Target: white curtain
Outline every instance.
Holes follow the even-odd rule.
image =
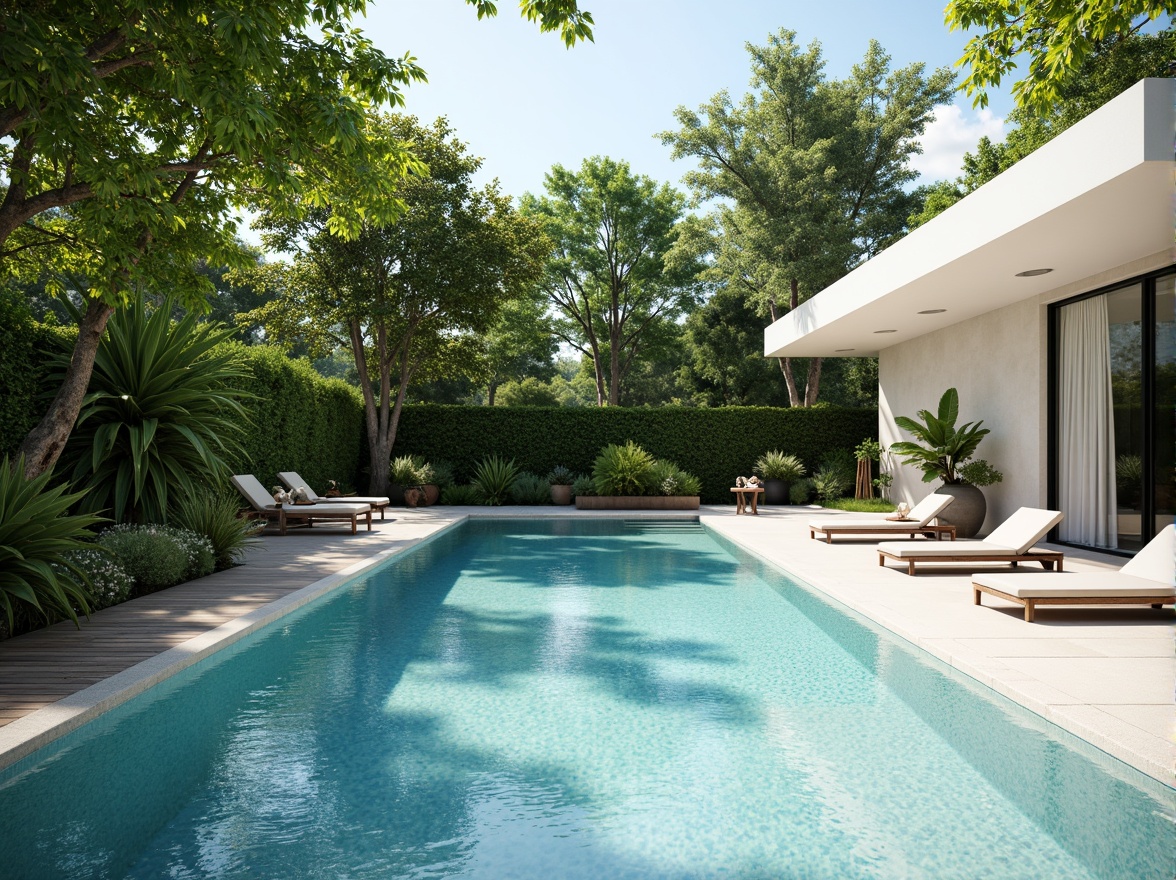
[[[1060,508],[1065,517],[1059,528],[1060,539],[1088,545],[1111,547],[1117,544],[1117,526],[1113,408],[1112,400],[1109,325],[1106,296],[1095,296],[1061,308],[1059,330],[1058,388],[1059,400],[1058,465],[1058,493]]]

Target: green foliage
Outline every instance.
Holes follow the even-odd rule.
[[[896,425],[914,436],[918,442],[901,441],[891,445],[890,452],[900,457],[904,463],[915,465],[923,471],[923,483],[941,479],[944,484],[955,484],[961,482],[957,468],[973,456],[980,442],[991,431],[980,427],[982,421],[955,426],[959,411],[958,391],[950,387],[940,399],[937,416],[926,410],[920,410],[917,415],[922,420],[922,424],[904,416],[895,417]]]
[[[1117,457],[1115,465],[1117,496],[1124,506],[1133,507],[1137,506],[1143,487],[1144,472],[1142,458],[1133,454],[1125,454]]]
[[[823,508],[865,513],[889,513],[895,511],[895,504],[882,499],[859,499],[846,497],[829,500],[822,500],[821,504]]]
[[[823,502],[828,502],[842,497],[852,485],[852,480],[847,477],[843,469],[834,464],[832,465],[824,465],[815,472],[812,479],[813,489],[819,499]]]
[[[1086,0],[1082,3],[1039,3],[1024,0],[951,0],[945,11],[946,21],[952,30],[974,31],[958,64],[969,67],[961,89],[974,97],[974,106],[987,106],[987,87],[997,86],[1021,64],[1023,54],[1028,54],[1027,76],[1012,85],[1018,108],[1039,114],[1046,113],[1063,99],[1065,88],[1075,84],[1085,64],[1099,55],[1101,49],[1131,36],[1145,23],[1176,12],[1174,0]]]
[[[274,346],[245,346],[238,343],[226,343],[220,348],[230,349],[248,374],[237,383],[240,390],[250,395],[249,410],[250,420],[240,441],[243,451],[229,462],[234,473],[254,473],[266,487],[278,484],[277,472],[295,469],[321,494],[331,479],[347,485],[364,485],[360,477],[360,457],[363,450],[363,406],[357,390],[338,379],[323,379],[305,359],[291,359]]]
[[[661,460],[655,460],[649,471],[648,478],[650,489],[649,494],[654,494],[668,496],[691,496],[700,494],[701,484],[697,477],[685,472],[672,462]]]
[[[31,480],[24,479],[24,458],[14,460],[4,457],[0,462],[0,606],[4,609],[10,631],[14,624],[14,611],[17,604],[28,605],[48,621],[57,616],[68,617],[77,624],[75,605],[84,613],[88,613],[90,599],[85,571],[69,560],[69,552],[89,549],[90,527],[103,520],[93,515],[69,515],[69,509],[82,498],[84,493],[67,493],[64,486],[49,487],[50,471]]]
[[[391,461],[389,469],[389,480],[392,484],[403,487],[420,486],[431,483],[434,477],[434,468],[420,455],[406,455],[395,458]]]
[[[177,526],[207,539],[213,552],[216,570],[223,570],[240,563],[248,549],[261,543],[255,536],[264,528],[264,523],[247,520],[239,516],[239,499],[233,495],[202,490],[181,497],[172,512],[171,521]]]
[[[195,485],[221,482],[229,476],[226,460],[242,453],[237,441],[248,418],[241,401],[245,395],[236,387],[245,374],[228,349],[214,350],[232,331],[199,322],[193,313],[173,324],[169,299],[150,312],[141,296],[111,319],[96,356],[88,394],[59,465],[77,487],[89,490],[80,507],[87,512],[112,511],[114,521],[167,521],[170,497],[193,493]]]
[[[610,444],[601,449],[593,464],[592,474],[597,494],[604,496],[636,496],[649,494],[653,487],[651,470],[654,463],[654,457],[629,439],[623,444]]]
[[[759,456],[752,470],[764,479],[771,479],[791,482],[804,476],[807,471],[802,461],[794,455],[786,454],[779,450],[771,450]]]
[[[495,455],[484,457],[475,469],[472,482],[481,504],[499,506],[505,503],[520,472],[519,468],[513,459],[508,460]]]
[[[813,480],[810,478],[804,478],[792,483],[789,490],[789,500],[791,504],[798,505],[804,505],[809,503],[813,496],[814,490]]]
[[[432,483],[438,486],[439,489],[444,489],[454,485],[455,481],[453,468],[452,464],[444,460],[438,460],[431,463],[432,475]]]
[[[521,472],[516,478],[510,490],[510,496],[515,504],[524,505],[542,505],[551,503],[551,485],[547,480],[527,472]]]
[[[439,501],[442,505],[470,506],[482,503],[478,489],[470,485],[452,485],[441,490]]]
[[[581,496],[590,497],[596,495],[595,484],[591,476],[583,474],[579,474],[574,479],[572,483],[572,492],[573,498]]]
[[[1003,481],[1003,474],[990,465],[986,460],[976,459],[965,463],[959,467],[958,472],[959,476],[963,482],[979,487],[995,484]]]
[[[215,554],[212,545],[207,538],[185,529],[153,524],[121,524],[106,530],[99,535],[98,543],[115,556],[134,581],[135,595],[142,595],[210,574],[215,568]]]
[[[41,397],[45,388],[50,387],[50,377],[56,352],[72,346],[71,332],[36,322],[30,313],[23,295],[15,289],[0,286],[0,455],[16,454],[25,436],[41,418],[48,404]]]
[[[555,465],[548,474],[547,480],[550,485],[573,485],[576,475],[569,469],[561,465]]]
[[[876,440],[872,438],[866,438],[854,448],[854,456],[857,461],[868,460],[866,461],[876,462],[880,460],[883,449],[880,443]]]
[[[443,456],[453,462],[458,481],[466,481],[483,455],[492,454],[514,459],[522,469],[543,474],[559,463],[580,474],[590,471],[601,446],[633,440],[657,458],[669,459],[701,479],[703,503],[728,504],[734,479],[763,453],[774,448],[788,449],[812,470],[829,447],[850,447],[877,430],[876,410],[829,408],[624,408],[570,407],[556,409],[423,405],[405,407],[397,447],[399,454],[419,454],[432,461]]]
[[[497,391],[495,398],[495,405],[510,406],[531,406],[550,407],[559,406],[561,402],[560,398],[550,383],[546,382],[535,376],[529,376],[517,381],[507,381]]]
[[[113,555],[96,547],[91,547],[87,549],[70,551],[63,555],[66,561],[84,573],[88,582],[88,593],[90,597],[90,608],[95,611],[115,605],[125,601],[130,597],[133,586],[133,578]],[[65,564],[56,563],[52,565],[59,576],[66,576],[69,570]]]

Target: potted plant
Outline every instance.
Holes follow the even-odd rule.
[[[752,470],[766,481],[763,503],[779,505],[789,503],[791,484],[806,475],[806,467],[795,455],[787,455],[777,449],[761,454]]]
[[[389,497],[392,504],[408,503],[407,489],[419,489],[415,496],[415,502],[407,505],[415,507],[425,499],[424,485],[433,480],[432,468],[416,456],[408,455],[393,459],[390,464],[389,477]]]
[[[550,491],[552,503],[558,505],[570,505],[572,501],[572,485],[575,480],[575,474],[567,468],[561,465],[557,465],[548,473],[547,480],[550,485]]]
[[[907,463],[919,467],[923,472],[923,482],[930,483],[939,478],[943,484],[936,492],[953,496],[954,502],[939,516],[940,522],[956,525],[958,536],[968,538],[978,533],[986,517],[986,501],[978,486],[998,482],[1003,476],[982,460],[967,464],[975,453],[980,441],[991,431],[981,427],[982,421],[956,426],[959,409],[958,391],[950,387],[940,398],[937,415],[923,409],[917,414],[922,423],[903,416],[894,418],[896,425],[914,436],[918,442],[902,441],[890,445],[890,451]]]

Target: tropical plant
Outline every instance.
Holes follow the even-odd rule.
[[[805,466],[797,456],[786,454],[778,450],[772,450],[765,453],[758,458],[753,468],[753,472],[765,479],[780,480],[786,482],[791,482],[805,476],[806,472]]]
[[[459,485],[455,484],[442,489],[440,495],[440,503],[444,505],[465,506],[479,504],[481,499],[478,490],[472,485]]]
[[[576,475],[569,469],[561,465],[557,465],[551,469],[546,479],[550,485],[573,485]]]
[[[575,477],[572,483],[572,493],[573,497],[590,497],[596,495],[595,484],[591,476],[580,474]]]
[[[1115,464],[1117,494],[1122,505],[1128,507],[1135,507],[1141,494],[1143,485],[1143,465],[1141,456],[1130,454],[1125,454],[1117,457]]]
[[[483,459],[476,468],[472,483],[482,504],[498,506],[505,503],[519,474],[519,469],[513,459],[507,460],[494,454]]]
[[[982,421],[955,426],[959,411],[958,391],[953,387],[944,392],[939,402],[937,416],[924,409],[917,413],[923,424],[904,416],[895,417],[896,425],[914,436],[918,442],[902,441],[891,444],[890,452],[900,457],[904,463],[915,465],[923,471],[923,482],[931,482],[938,478],[948,485],[962,482],[957,469],[973,456],[980,442],[991,431],[981,428]]]
[[[655,458],[631,440],[622,445],[611,444],[603,448],[595,460],[592,474],[597,494],[604,496],[644,495],[651,489],[650,472]]]
[[[1003,474],[990,465],[986,460],[976,459],[965,463],[958,468],[958,474],[963,482],[978,487],[982,487],[1001,482],[1003,478]]]
[[[248,377],[230,347],[213,348],[233,335],[230,329],[199,321],[192,312],[173,324],[170,299],[151,311],[141,296],[111,319],[96,356],[88,395],[62,457],[61,469],[77,488],[90,489],[79,505],[83,512],[111,511],[115,522],[135,521],[166,522],[170,509],[169,499],[193,493],[198,485],[224,481],[230,472],[225,459],[242,453],[237,440],[249,418],[241,402],[248,395],[234,387]]]
[[[83,498],[84,492],[68,493],[65,486],[47,486],[53,472],[48,471],[33,479],[26,481],[23,455],[12,462],[7,456],[0,462],[0,602],[12,631],[16,603],[30,606],[48,621],[54,614],[69,618],[78,624],[75,607],[88,614],[90,602],[86,572],[69,558],[68,553],[93,547],[86,539],[93,538],[90,527],[104,520],[94,515],[70,515],[69,508]]]
[[[519,474],[511,488],[510,495],[514,502],[521,505],[539,505],[551,503],[550,482],[527,471]]]
[[[389,469],[389,480],[392,484],[404,487],[419,486],[432,483],[435,475],[435,469],[423,457],[415,455],[407,455],[392,460]]]
[[[178,526],[206,538],[212,547],[216,570],[223,570],[240,563],[251,546],[261,546],[261,542],[255,537],[264,527],[264,522],[247,520],[239,516],[239,506],[237,498],[227,493],[217,493],[207,490],[183,497],[173,511],[172,522]]]

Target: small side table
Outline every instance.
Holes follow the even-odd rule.
[[[758,495],[766,490],[761,487],[736,487],[729,490],[736,495],[737,515],[748,513],[747,506],[747,499],[750,495],[750,515],[758,515],[757,505]]]

